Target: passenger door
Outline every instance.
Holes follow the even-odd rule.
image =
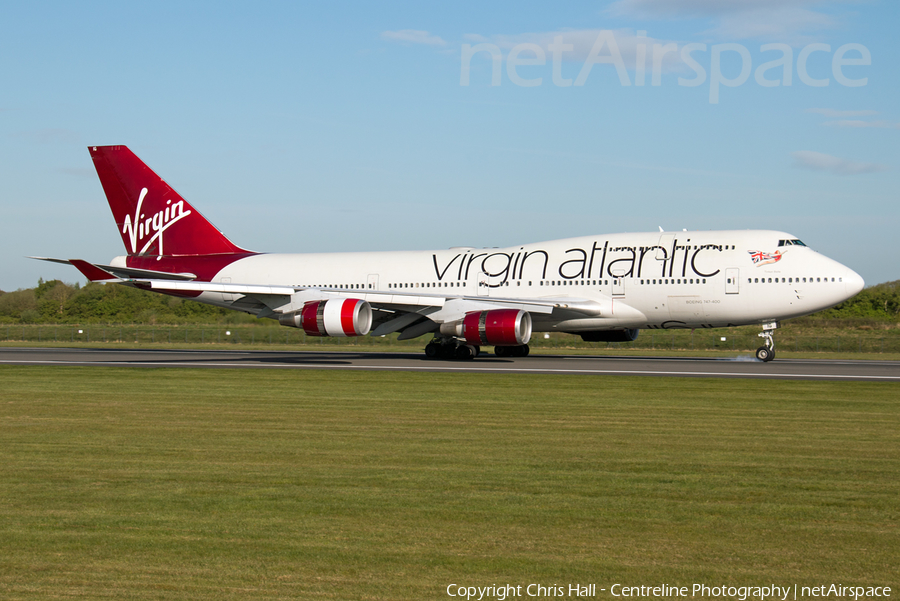
[[[739,280],[739,268],[727,268],[725,274],[726,279],[725,288],[726,294],[739,294],[740,285]]]

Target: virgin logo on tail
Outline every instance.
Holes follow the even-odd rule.
[[[163,233],[175,223],[192,213],[191,209],[185,210],[183,199],[173,203],[168,199],[166,207],[148,218],[141,212],[142,204],[149,190],[145,187],[141,190],[133,219],[131,215],[126,215],[122,233],[128,235],[132,255],[145,253],[154,242],[158,240],[158,261],[164,253]],[[150,235],[139,251],[138,244],[144,241]]]

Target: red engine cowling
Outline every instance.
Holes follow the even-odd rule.
[[[306,303],[298,314],[287,315],[279,319],[282,325],[302,328],[308,336],[332,336],[336,337],[363,336],[369,333],[372,323],[372,311],[370,305],[365,301],[358,299],[330,299],[328,300],[314,301]]]
[[[515,309],[498,309],[486,311],[468,313],[463,320],[463,335],[467,343],[473,345],[516,346],[527,344],[532,332],[532,323],[530,314],[524,311]]]

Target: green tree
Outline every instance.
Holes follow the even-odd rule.
[[[0,319],[8,323],[13,322],[17,322],[21,320],[23,313],[30,311],[37,315],[37,301],[34,289],[21,289],[14,292],[11,292],[0,295]],[[35,314],[30,317],[34,318]]]

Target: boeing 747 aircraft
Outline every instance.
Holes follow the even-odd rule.
[[[458,247],[446,250],[354,253],[272,254],[249,251],[235,245],[125,146],[95,146],[89,150],[127,252],[104,265],[77,259],[34,258],[73,265],[91,281],[126,285],[246,312],[303,330],[310,336],[378,336],[398,332],[400,340],[432,335],[424,350],[428,357],[473,359],[483,346],[493,346],[497,356],[527,356],[532,332],[565,332],[579,335],[586,341],[633,341],[641,329],[710,328],[757,324],[765,343],[756,352],[758,360],[769,361],[775,357],[774,332],[780,321],[828,308],[857,294],[865,286],[862,278],[849,268],[812,250],[794,235],[776,231],[687,231],[597,235],[501,248]]]

